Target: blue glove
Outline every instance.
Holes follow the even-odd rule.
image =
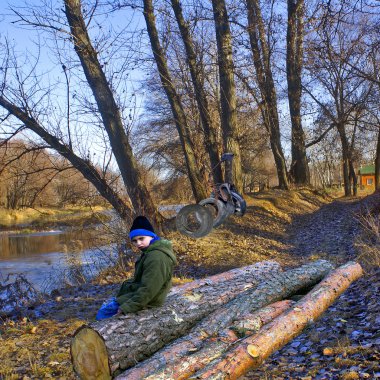
[[[119,307],[119,303],[117,302],[115,297],[112,297],[112,298],[104,302],[98,311],[96,316],[96,320],[100,320],[109,318],[116,314],[117,314]]]

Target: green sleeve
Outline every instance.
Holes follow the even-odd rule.
[[[169,276],[169,268],[166,262],[166,255],[163,253],[155,251],[157,252],[151,252],[144,262],[143,267],[143,271],[141,281],[137,289],[131,294],[125,302],[120,305],[121,310],[125,313],[131,313],[136,312],[144,308],[161,290],[164,285],[167,281]]]

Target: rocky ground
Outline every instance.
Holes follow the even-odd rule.
[[[176,273],[178,277],[200,277],[218,272],[257,261],[272,259],[279,261],[284,266],[298,266],[302,263],[319,258],[325,258],[338,265],[349,260],[357,260],[365,267],[365,276],[353,284],[327,311],[323,317],[282,349],[270,357],[260,368],[245,375],[242,380],[265,379],[373,379],[380,378],[380,256],[378,239],[370,252],[366,251],[368,237],[364,237],[361,245],[359,237],[367,229],[359,215],[367,214],[367,210],[380,205],[380,194],[361,200],[332,200],[309,191],[293,193],[286,195],[273,191],[250,199],[248,213],[242,218],[233,218],[223,227],[215,231],[206,238],[194,240],[175,235],[169,236],[175,243],[175,247],[180,263]],[[0,328],[0,339],[3,349],[0,353],[0,378],[9,379],[49,378],[74,379],[69,358],[69,344],[71,335],[79,325],[92,320],[98,307],[104,299],[115,292],[121,280],[113,274],[104,275],[100,285],[86,284],[78,288],[55,291],[47,302],[30,310],[23,310],[16,322],[6,320]],[[378,222],[379,214],[374,214]]]

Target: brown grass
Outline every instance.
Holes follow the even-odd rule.
[[[297,191],[283,192],[274,190],[262,193],[254,197],[247,196],[248,210],[243,218],[231,217],[222,226],[202,239],[191,239],[176,232],[169,233],[166,237],[173,241],[182,269],[176,272],[175,284],[186,282],[193,277],[206,275],[268,259],[275,260],[284,265],[300,266],[300,258],[295,259],[289,255],[285,239],[293,215],[308,213],[312,212],[332,199],[326,196],[307,189]],[[0,338],[2,347],[0,351],[0,378],[7,380],[19,379],[26,375],[35,379],[52,378],[71,380],[75,378],[72,369],[69,350],[70,338],[77,328],[88,321],[84,319],[72,319],[72,309],[64,309],[65,323],[52,320],[39,320],[34,323],[24,320],[18,322],[4,321],[0,327]],[[97,279],[102,284],[120,282],[131,272],[117,272],[109,270]],[[95,317],[89,314],[91,320]],[[89,309],[88,313],[94,311]]]
[[[76,223],[80,220],[86,220],[94,214],[99,216],[99,213],[106,208],[98,206],[91,207],[76,206],[64,208],[44,208],[40,207],[34,208],[26,208],[18,210],[12,210],[0,208],[0,227],[10,227],[22,224],[35,224],[39,226],[48,225],[62,222],[69,223]]]
[[[372,209],[367,210],[360,215],[358,219],[362,227],[362,232],[361,236],[357,239],[356,245],[360,252],[361,252],[358,258],[359,261],[366,270],[369,270],[374,267],[379,268],[380,266],[380,204],[378,204],[371,208]],[[380,202],[380,195],[379,200]]]

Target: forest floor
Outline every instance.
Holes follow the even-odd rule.
[[[203,238],[194,240],[173,232],[166,237],[172,240],[179,260],[175,275],[175,284],[264,260],[275,260],[285,268],[294,267],[321,258],[327,259],[338,265],[351,260],[359,261],[365,269],[365,275],[353,284],[327,311],[319,320],[282,349],[271,356],[260,368],[245,375],[242,379],[298,379],[303,380],[380,378],[380,199],[380,193],[360,199],[333,199],[326,195],[306,189],[288,192],[272,190],[247,198],[248,210],[243,218],[231,217],[220,227]],[[0,379],[29,379],[34,378],[75,379],[71,366],[69,348],[71,336],[79,326],[94,319],[96,311],[104,300],[116,291],[120,283],[129,273],[109,270],[93,283],[78,287],[54,291],[51,297],[39,306],[20,311],[16,319],[3,319],[0,328]]]

